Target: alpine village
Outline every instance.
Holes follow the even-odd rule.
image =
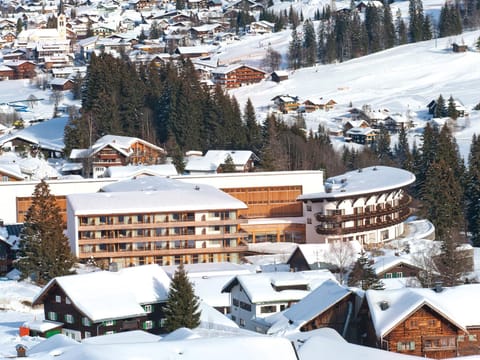
[[[480,94],[480,0],[465,0],[181,0],[1,0],[0,13],[0,359],[20,358],[69,360],[184,359],[278,360],[349,359],[480,358]]]

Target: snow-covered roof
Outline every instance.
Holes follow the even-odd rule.
[[[107,146],[110,146],[116,149],[121,153],[122,153],[126,156],[129,156],[131,152],[131,146],[136,143],[139,142],[144,144],[159,151],[163,152],[164,150],[157,146],[139,138],[133,137],[114,135],[105,135],[99,139],[92,145],[91,150],[91,156]]]
[[[404,264],[409,265],[413,267],[418,267],[409,257],[403,256],[387,255],[383,256],[375,257],[372,266],[376,274],[380,274],[385,271],[400,264]]]
[[[178,175],[175,166],[172,164],[162,164],[158,165],[139,165],[117,166],[109,167],[106,172],[106,176],[114,178],[127,178],[136,177],[140,175],[168,176]]]
[[[384,191],[388,191],[401,188],[412,184],[415,180],[415,175],[408,171],[398,168],[383,166],[375,166],[348,172],[344,174],[329,178],[325,182],[325,186],[326,192],[313,193],[300,195],[296,200],[310,200],[322,198],[329,198],[333,199]]]
[[[307,271],[303,272],[284,272],[262,273],[246,275],[239,275],[234,278],[224,286],[222,292],[231,292],[232,288],[238,284],[242,287],[245,292],[252,303],[288,301],[296,301],[302,299],[312,290],[328,279],[334,279],[333,274],[328,271]],[[288,289],[276,291],[273,287],[285,287],[298,286],[303,285],[308,290],[292,290]]]
[[[273,334],[286,333],[297,330],[320,314],[321,314],[340,301],[352,293],[352,291],[342,286],[335,281],[331,280],[327,280],[298,302],[283,312],[283,316],[268,330],[268,334]]]
[[[245,67],[252,69],[259,72],[265,73],[266,72],[260,69],[249,65],[243,64],[231,64],[233,65],[224,66],[220,66],[212,70],[212,74],[227,74],[231,72],[240,68]]]
[[[480,284],[471,284],[448,288],[443,288],[440,292],[424,288],[406,288],[390,290],[367,290],[366,297],[371,314],[377,337],[382,337],[386,335],[397,325],[407,317],[424,305],[428,306],[450,321],[464,331],[467,326],[476,326],[480,325],[480,312],[470,310],[476,308],[477,299],[480,297]]]
[[[298,249],[303,255],[306,261],[309,265],[313,265],[319,263],[325,263],[331,261],[331,250],[332,244],[298,244]],[[358,254],[362,248],[361,244],[356,240],[348,242],[351,246],[354,253]],[[294,252],[290,253],[293,257]]]
[[[0,143],[3,147],[5,143],[13,140],[19,138],[31,143],[38,145],[40,148],[57,151],[63,151],[64,147],[64,129],[69,117],[59,117],[39,123],[6,135],[0,137]]]
[[[157,265],[146,265],[136,267],[125,268],[115,272],[103,271],[58,277],[51,280],[36,297],[32,303],[36,304],[41,303],[43,298],[54,285],[58,285],[66,294],[74,305],[93,322],[145,315],[147,314],[141,305],[162,302],[166,301],[170,282],[169,278],[161,267]]]
[[[300,302],[293,305],[284,312],[284,316],[298,326],[301,326],[318,315],[322,313],[341,300],[350,294],[351,294],[351,290],[340,285],[335,281],[331,280],[327,280],[304,298]]]
[[[113,214],[173,211],[193,211],[227,209],[244,209],[248,207],[242,202],[218,189],[208,185],[197,185],[184,183],[176,180],[164,178],[141,177],[141,178],[123,181],[104,187],[101,193],[72,194],[67,196],[67,200],[76,215],[109,213]]]

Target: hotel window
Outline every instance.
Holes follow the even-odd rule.
[[[55,298],[55,302],[57,303],[61,303],[61,296],[60,295],[56,295]]]
[[[144,308],[145,312],[150,313],[154,312],[153,311],[153,307],[150,303],[149,305],[145,305]]]
[[[312,219],[311,218],[307,218],[307,224],[312,224]]]
[[[306,205],[306,211],[312,211],[312,209],[311,205]]]
[[[82,317],[82,325],[87,326],[91,326],[91,321],[86,317]]]
[[[260,313],[264,314],[267,313],[273,313],[277,311],[277,307],[274,305],[267,305],[265,306],[261,306]]]
[[[103,325],[106,326],[113,326],[115,325],[115,321],[114,320],[111,320],[103,322]]]

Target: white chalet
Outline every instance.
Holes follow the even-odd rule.
[[[260,332],[266,332],[268,327],[261,326],[261,320],[275,313],[285,310],[305,297],[314,289],[319,286],[325,281],[330,279],[335,281],[334,276],[329,270],[319,270],[318,271],[294,272],[282,272],[262,273],[246,275],[239,275],[230,280],[223,288],[222,292],[230,293],[231,305],[231,319],[241,327],[250,330]]]

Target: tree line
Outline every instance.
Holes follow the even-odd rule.
[[[306,19],[301,26],[298,22],[288,22],[292,28],[292,32],[288,50],[288,63],[290,68],[294,69],[311,66],[317,63],[330,63],[352,59],[404,44],[427,40],[437,36],[443,37],[461,34],[464,28],[477,28],[480,24],[480,0],[468,0],[464,6],[458,2],[446,2],[442,8],[439,18],[438,24],[434,24],[430,16],[424,13],[422,0],[409,0],[409,21],[406,25],[400,10],[393,16],[388,2],[384,2],[382,6],[369,5],[365,8],[363,16],[355,9],[356,4],[352,1],[349,9],[334,11],[326,6],[321,13],[317,11],[313,20],[318,20],[317,30],[314,26],[314,22],[310,19]],[[299,19],[298,16],[275,15],[266,11],[264,17],[279,24],[283,24],[289,19]]]
[[[272,114],[263,119],[258,119],[250,98],[242,109],[235,97],[229,95],[218,85],[212,89],[202,84],[192,63],[187,59],[158,66],[153,65],[137,68],[126,58],[115,58],[107,53],[92,57],[82,89],[82,111],[80,116],[72,114],[65,129],[65,151],[68,155],[72,148],[87,148],[103,135],[111,134],[138,137],[164,147],[174,159],[177,166],[182,173],[182,154],[189,149],[205,151],[210,149],[251,150],[261,158],[260,166],[266,170],[327,169],[334,175],[344,170],[339,156],[335,153],[325,130],[320,127],[317,133],[307,133],[302,115],[292,122],[286,121],[280,116]]]

